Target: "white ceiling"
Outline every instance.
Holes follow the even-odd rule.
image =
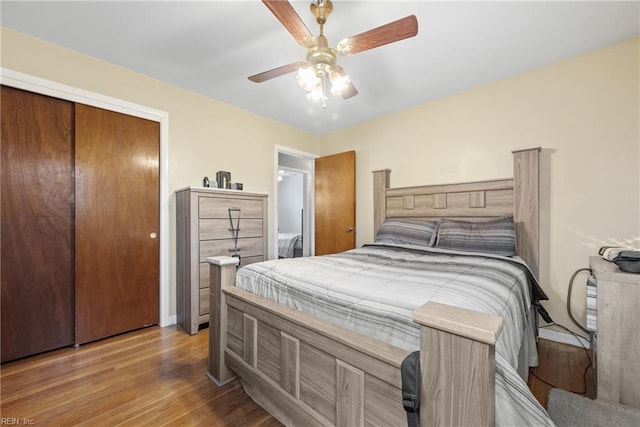
[[[325,34],[333,46],[342,39],[411,14],[417,15],[419,30],[416,37],[351,56],[338,58],[339,64],[347,71],[360,94],[348,100],[330,96],[326,109],[307,99],[291,74],[258,84],[248,81],[248,76],[306,58],[306,53],[260,1],[146,1],[138,2],[108,1],[42,2],[1,0],[1,24],[5,26],[238,107],[317,134],[328,133],[396,111],[424,103],[635,37],[640,36],[640,2],[549,2],[513,2],[350,1],[334,0],[334,10],[325,27]],[[317,34],[317,27],[308,8],[310,1],[291,1],[294,7],[313,34]]]

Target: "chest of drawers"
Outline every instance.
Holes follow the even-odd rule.
[[[191,335],[197,333],[199,326],[209,321],[209,266],[205,258],[212,256],[233,255],[236,247],[241,260],[240,266],[267,259],[268,249],[267,216],[268,196],[265,194],[194,187],[189,187],[176,191],[176,245],[177,321],[179,326]],[[237,246],[234,246],[234,231],[237,227]]]

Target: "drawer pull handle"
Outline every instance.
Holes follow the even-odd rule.
[[[240,252],[241,250],[241,248],[233,249],[235,248],[229,248],[229,250],[228,248],[229,252]]]
[[[237,232],[241,230],[240,228],[235,228],[237,229],[231,228],[229,228],[228,231],[235,232]]]

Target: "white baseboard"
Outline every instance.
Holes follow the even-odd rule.
[[[591,345],[589,341],[582,337],[577,337],[571,334],[557,331],[546,328],[539,328],[539,337],[545,339],[557,342],[564,343],[575,346],[582,347],[591,348]]]

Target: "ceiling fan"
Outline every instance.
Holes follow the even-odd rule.
[[[327,38],[323,35],[323,27],[334,7],[330,0],[317,0],[311,3],[310,8],[319,26],[319,35],[315,38],[305,25],[288,0],[263,0],[263,2],[295,39],[302,46],[308,49],[305,62],[298,61],[248,77],[252,82],[260,83],[292,72],[297,71],[296,80],[301,87],[308,92],[308,99],[321,99],[325,108],[326,94],[327,88],[333,96],[340,96],[344,99],[349,99],[358,93],[346,72],[337,63],[337,54],[348,55],[359,53],[381,46],[415,36],[418,30],[418,23],[415,15],[408,16],[343,40],[338,43],[335,49],[329,47]]]

